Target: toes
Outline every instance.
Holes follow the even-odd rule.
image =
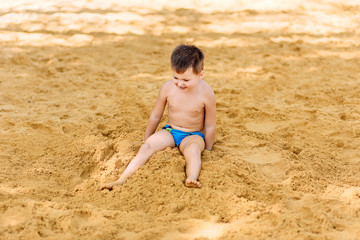
[[[112,190],[112,186],[113,188],[112,184],[106,184],[102,185],[99,189],[100,191],[105,189]]]
[[[188,179],[185,181],[185,185],[188,187],[193,188],[199,188],[201,187],[201,183],[200,182],[195,180]]]

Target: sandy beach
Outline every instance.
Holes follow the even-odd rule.
[[[83,0],[79,1],[1,0],[0,8],[0,239],[44,239],[203,240],[207,239],[236,240],[274,239],[355,240],[360,238],[360,1],[321,0],[195,1],[147,1]],[[184,158],[175,147],[157,153],[122,186],[117,186],[112,190],[98,190],[100,184],[117,179],[140,148],[148,119],[161,85],[171,78],[170,55],[174,47],[181,43],[195,44],[205,52],[205,80],[215,91],[217,112],[217,133],[213,151],[202,153],[201,189],[185,188]],[[158,128],[166,125],[166,113]]]

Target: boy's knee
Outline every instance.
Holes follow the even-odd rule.
[[[141,147],[143,151],[146,151],[149,152],[147,151],[152,152],[153,150],[153,149],[152,145],[150,141],[146,140],[145,142]]]
[[[200,151],[201,151],[201,149],[198,143],[196,142],[192,142],[188,143],[184,148],[184,151],[191,153],[196,153]]]
[[[196,142],[192,142],[190,143],[189,144],[189,148],[190,150],[195,151],[200,150],[200,147],[198,143]]]
[[[202,138],[197,136],[192,137],[188,139],[186,139],[187,141],[180,145],[180,149],[183,154],[185,151],[194,152],[200,151],[201,152],[204,150],[205,146],[205,144]]]

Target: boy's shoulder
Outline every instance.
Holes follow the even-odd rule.
[[[161,87],[161,89],[167,90],[171,88],[173,84],[172,85],[172,80],[169,80],[164,83],[163,84]]]
[[[201,88],[206,95],[214,95],[214,91],[213,90],[207,82],[203,80],[200,80]]]
[[[160,89],[160,94],[165,97],[167,98],[169,95],[170,94],[171,94],[173,87],[172,81],[170,80],[168,81],[167,81],[164,83],[162,85]]]
[[[162,84],[161,89],[160,87],[160,92],[167,92],[172,88],[172,84],[173,85],[171,80],[168,81]]]

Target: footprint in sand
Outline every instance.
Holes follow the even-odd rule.
[[[278,152],[274,152],[268,151],[265,149],[258,149],[257,152],[248,154],[244,159],[246,161],[254,164],[258,164],[258,168],[261,173],[262,176],[266,179],[273,182],[281,182],[288,178],[287,173],[288,166],[287,166],[286,162],[282,160],[282,154]]]
[[[277,152],[267,152],[269,151],[258,149],[255,153],[247,155],[245,158],[245,160],[251,163],[260,164],[273,164],[281,161],[282,159],[282,154]]]

